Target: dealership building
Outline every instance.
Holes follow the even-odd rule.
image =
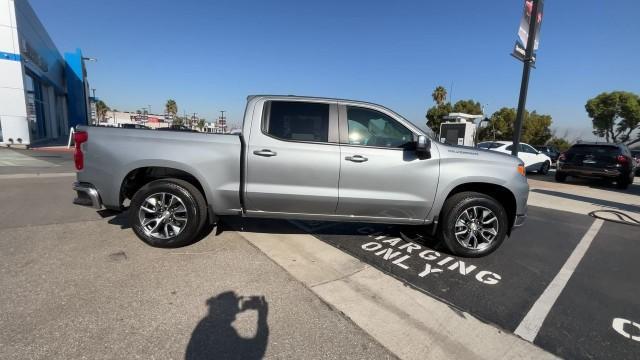
[[[88,123],[89,103],[89,91],[83,55],[79,49],[62,55],[58,50],[27,0],[0,0],[0,143],[4,145],[29,145],[52,141],[69,136],[70,127]]]

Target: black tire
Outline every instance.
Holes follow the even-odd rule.
[[[558,182],[563,183],[566,181],[567,175],[559,171],[556,171],[555,176],[555,180]]]
[[[207,219],[207,206],[203,195],[197,188],[187,181],[173,178],[167,178],[150,182],[138,190],[133,197],[130,204],[129,213],[129,222],[135,234],[146,243],[154,247],[168,248],[186,246],[198,240]],[[160,194],[162,193],[169,194],[178,198],[184,205],[186,216],[186,220],[180,231],[176,235],[163,238],[152,236],[143,226],[140,219],[141,207],[147,198],[155,194]],[[161,211],[151,216],[162,216]]]
[[[633,180],[633,178],[630,179],[629,176],[625,176],[623,175],[616,180],[616,187],[619,189],[627,189],[632,182]]]
[[[541,166],[539,170],[538,171],[539,174],[543,175],[547,175],[549,171],[550,167],[550,163],[549,161],[545,161]]]
[[[453,195],[445,201],[439,223],[440,228],[438,234],[439,238],[449,251],[456,255],[464,257],[479,257],[487,255],[496,250],[502,243],[505,239],[509,224],[507,213],[502,205],[495,199],[485,194],[474,192],[462,192]],[[455,234],[456,228],[456,223],[465,211],[470,210],[475,207],[484,208],[489,210],[496,216],[497,226],[496,234],[491,241],[481,247],[478,242],[475,249],[466,247],[458,241]]]

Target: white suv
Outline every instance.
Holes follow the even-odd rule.
[[[518,156],[524,163],[525,167],[528,172],[536,171],[541,174],[545,175],[548,173],[551,163],[551,159],[546,155],[538,151],[531,146],[525,143],[520,143],[519,147]],[[485,141],[487,142],[482,142],[477,145],[478,148],[511,154],[513,143],[506,141]]]

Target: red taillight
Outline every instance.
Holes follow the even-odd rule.
[[[629,159],[626,156],[622,155],[618,155],[616,158],[616,162],[621,165],[627,165],[629,163]]]
[[[566,160],[566,156],[565,153],[561,153],[558,158],[559,161],[564,161]]]
[[[74,133],[74,139],[75,147],[74,158],[75,166],[77,170],[82,170],[84,166],[84,158],[81,147],[81,144],[88,140],[88,133],[84,131],[79,131]]]

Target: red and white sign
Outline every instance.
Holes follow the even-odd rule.
[[[524,48],[526,49],[528,41],[529,31],[531,16],[533,9],[533,0],[526,0],[523,12],[523,15],[520,24],[518,33],[519,39]],[[538,0],[537,18],[537,22],[535,38],[534,45],[534,50],[537,50],[539,46],[539,37],[542,19],[543,17],[543,10],[544,0]]]

